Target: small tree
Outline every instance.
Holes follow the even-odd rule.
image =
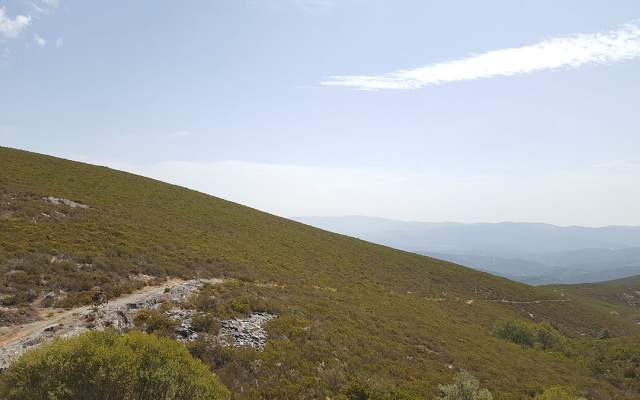
[[[439,394],[436,400],[493,400],[493,397],[489,390],[480,387],[479,381],[472,375],[465,371],[462,371],[455,376],[453,384],[445,385],[439,385]]]
[[[110,399],[167,400],[208,400],[229,399],[229,393],[204,363],[192,357],[182,345],[172,340],[138,332],[120,335],[113,331],[101,332],[90,332],[74,338],[63,340],[59,339],[27,352],[12,364],[4,374],[0,375],[0,398],[7,400],[31,400],[36,399],[79,400],[83,399],[104,400]]]

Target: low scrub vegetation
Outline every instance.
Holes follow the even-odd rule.
[[[250,282],[235,280],[228,280],[222,284],[212,285],[207,285],[196,295],[188,301],[199,311],[209,312],[221,319],[229,319],[244,316],[256,312],[267,312],[276,314],[280,311],[273,301],[269,300],[269,288]]]
[[[640,397],[640,340],[619,339],[607,344],[598,343],[591,348],[590,368],[594,376],[605,380],[618,387],[622,387],[631,390]]]
[[[578,362],[588,364],[593,376],[599,379],[606,380],[617,387],[624,388],[640,395],[640,346],[636,338],[622,338],[609,340],[608,333],[599,335],[598,339],[590,339],[568,338],[551,326],[544,323],[533,323],[521,320],[510,320],[497,323],[494,333],[499,338],[527,347],[540,350],[558,352]],[[553,398],[557,395],[559,399],[574,399],[573,394],[560,395],[562,391],[573,393],[569,389],[559,386],[555,386],[549,390],[548,397],[541,397],[541,399]]]

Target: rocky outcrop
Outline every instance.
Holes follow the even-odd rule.
[[[198,314],[195,310],[187,309],[181,309],[177,308],[166,311],[165,314],[169,318],[177,323],[178,325],[175,329],[176,339],[179,341],[186,342],[195,340],[199,338],[199,334],[193,329],[192,324],[193,317]]]
[[[632,291],[634,292],[630,293],[623,292],[620,297],[623,302],[630,307],[640,307],[640,291]]]
[[[264,328],[265,324],[277,316],[267,313],[254,313],[246,318],[223,320],[221,326],[219,337],[223,343],[238,347],[243,346],[249,346],[261,350],[266,344],[267,338],[267,334]]]
[[[42,199],[56,205],[64,205],[68,207],[73,208],[88,209],[89,207],[88,205],[73,201],[68,199],[62,198],[57,198],[53,196],[47,196],[49,197],[45,197]]]
[[[0,369],[6,368],[12,361],[26,350],[57,337],[67,338],[91,330],[102,330],[110,328],[120,331],[125,331],[134,327],[133,321],[136,313],[144,309],[159,309],[162,304],[170,303],[173,307],[163,312],[166,316],[177,323],[175,330],[177,340],[186,342],[198,339],[201,335],[192,328],[193,317],[200,314],[194,310],[179,307],[206,283],[215,284],[222,283],[221,279],[191,280],[144,289],[141,291],[112,300],[105,304],[94,308],[88,306],[66,311],[46,319],[13,328],[20,334],[14,334],[15,339],[0,341]],[[264,328],[266,323],[277,316],[267,313],[253,313],[247,317],[221,321],[221,327],[217,337],[218,344],[233,346],[249,346],[260,350],[264,348],[267,340],[267,334]],[[52,297],[48,292],[42,299]]]

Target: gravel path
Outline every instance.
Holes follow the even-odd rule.
[[[171,279],[158,286],[150,286],[129,294],[111,300],[95,314],[90,306],[83,306],[68,310],[58,309],[40,309],[41,319],[31,323],[0,328],[0,369],[4,369],[11,361],[28,349],[41,343],[57,337],[66,337],[75,335],[91,329],[87,321],[94,321],[88,316],[96,316],[93,324],[95,329],[103,329],[108,323],[117,329],[131,324],[131,310],[150,308],[159,303],[163,296],[168,296],[171,302],[180,303],[205,283],[217,284],[223,281],[219,279],[199,280],[186,281],[178,279]]]

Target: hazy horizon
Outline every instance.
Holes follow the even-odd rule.
[[[291,219],[306,218],[362,218],[379,219],[393,221],[413,223],[436,224],[461,224],[465,225],[480,224],[535,224],[550,225],[560,227],[576,227],[595,228],[618,227],[628,227],[635,228],[640,227],[640,225],[601,225],[597,226],[579,225],[561,225],[545,222],[521,220],[522,221],[508,220],[487,221],[475,222],[468,222],[437,220],[408,220],[373,216],[352,214],[354,215],[329,215],[325,216],[317,215],[297,215],[287,216]]]
[[[330,214],[322,215],[306,214],[308,215],[298,214],[294,215],[285,213],[280,213],[272,209],[261,207],[258,202],[252,202],[248,200],[244,202],[209,190],[205,187],[198,187],[198,185],[188,185],[189,179],[175,179],[169,174],[158,173],[158,171],[148,170],[140,166],[124,165],[117,163],[102,162],[83,159],[82,157],[72,157],[47,153],[42,153],[45,154],[80,162],[102,166],[154,179],[173,184],[221,198],[289,219],[308,218],[345,218],[352,217],[381,219],[391,221],[433,224],[464,224],[468,225],[477,224],[538,224],[551,225],[559,227],[576,227],[595,228],[618,227],[640,227],[640,223],[636,224],[599,224],[594,225],[584,224],[566,224],[550,222],[543,220],[503,220],[499,219],[493,220],[472,220],[468,221],[454,220],[432,220],[416,219],[378,215],[352,214]],[[34,151],[34,150],[23,148],[17,149],[28,151]]]

